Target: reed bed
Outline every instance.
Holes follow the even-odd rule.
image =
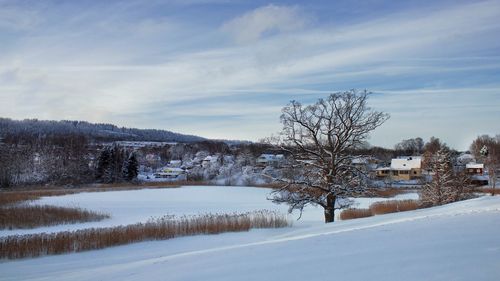
[[[418,209],[420,208],[420,204],[418,200],[390,200],[388,201],[384,201],[371,204],[369,208],[372,214],[375,215],[407,211]]]
[[[343,220],[355,219],[360,218],[373,216],[373,215],[370,210],[371,209],[345,209],[347,210],[343,210],[340,214],[340,219]]]
[[[24,204],[5,207],[0,207],[0,229],[20,229],[33,228],[43,226],[48,226],[60,224],[80,223],[82,222],[97,221],[111,217],[107,214],[101,213],[78,208],[72,208],[43,205],[26,205]]]
[[[417,200],[390,200],[388,201],[376,202],[370,205],[369,209],[346,209],[340,213],[340,220],[346,220],[367,217],[383,214],[399,212],[408,211],[417,209],[421,208],[421,203]]]
[[[500,187],[494,188],[489,187],[485,188],[477,188],[473,190],[473,192],[482,193],[484,193],[492,195],[500,195]]]
[[[15,259],[84,251],[109,247],[144,241],[171,239],[177,237],[204,234],[216,234],[226,232],[232,232],[247,231],[253,228],[278,228],[290,226],[290,222],[285,215],[270,211],[263,210],[239,214],[210,214],[195,216],[184,216],[179,218],[168,216],[151,220],[145,223],[139,223],[130,225],[105,228],[96,228],[55,233],[47,233],[23,235],[16,235],[0,238],[0,259]]]

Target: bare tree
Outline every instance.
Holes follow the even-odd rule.
[[[347,198],[360,193],[364,191],[366,184],[366,176],[351,163],[352,157],[349,152],[364,144],[370,132],[382,124],[389,118],[388,114],[375,111],[367,106],[368,92],[357,92],[353,90],[347,92],[330,94],[326,99],[320,99],[312,105],[304,106],[295,100],[282,109],[281,121],[284,127],[278,140],[281,147],[291,155],[289,168],[293,173],[284,173],[290,176],[277,179],[284,183],[283,187],[273,193],[273,201],[277,203],[286,203],[290,205],[290,212],[295,209],[302,211],[305,206],[309,204],[318,205],[324,207],[325,222],[334,222],[334,210],[347,207],[350,203]]]

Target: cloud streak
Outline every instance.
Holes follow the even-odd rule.
[[[27,24],[35,33],[19,32],[15,37],[0,34],[0,40],[8,43],[0,49],[0,101],[7,106],[0,110],[0,115],[15,118],[82,119],[139,127],[157,127],[221,138],[259,139],[279,129],[279,108],[291,99],[311,101],[331,91],[359,88],[385,93],[373,101],[375,105],[397,115],[410,99],[415,112],[406,119],[423,118],[417,113],[427,107],[419,98],[429,98],[445,109],[442,118],[447,121],[446,114],[460,119],[439,95],[453,96],[457,106],[471,104],[471,95],[498,102],[500,59],[497,55],[500,48],[500,3],[495,0],[435,8],[432,12],[417,10],[404,10],[388,14],[380,12],[377,17],[362,17],[348,24],[315,19],[312,12],[298,5],[263,5],[241,11],[241,6],[225,4],[230,12],[221,14],[197,3],[190,6],[173,5],[144,7],[136,3],[102,4],[98,7],[62,7],[51,5],[32,12],[42,17],[36,21],[45,24]],[[374,144],[390,145],[414,132],[403,128],[402,115],[384,126],[392,138],[373,137]],[[483,133],[487,127],[499,130],[498,125],[483,117],[484,126],[476,130]],[[207,22],[198,20],[198,14],[217,15],[218,20]],[[22,16],[22,9],[17,8],[8,13],[8,19]],[[176,9],[182,9],[183,17],[174,16]],[[442,129],[429,127],[439,136]],[[453,138],[450,131],[443,137]],[[205,120],[212,128],[206,129]],[[471,109],[474,114],[483,115]]]

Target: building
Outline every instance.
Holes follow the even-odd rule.
[[[411,180],[420,178],[422,175],[422,158],[419,156],[403,156],[405,157],[400,157],[391,160],[391,164],[390,167],[382,167],[376,169],[376,176],[380,178],[384,178],[390,176],[392,180],[398,181],[405,180]]]
[[[262,154],[257,158],[256,163],[259,166],[276,166],[283,162],[285,158],[283,154]]]
[[[466,167],[466,173],[469,175],[483,175],[484,171],[484,164],[474,163],[467,163],[465,167]]]
[[[486,172],[485,174],[484,164],[480,163],[467,163],[466,166],[465,172],[469,177],[472,184],[481,185],[488,185],[489,183],[489,177]]]
[[[157,178],[173,179],[178,180],[186,180],[187,176],[185,170],[180,168],[167,167],[161,169],[155,173],[154,172],[154,177]]]

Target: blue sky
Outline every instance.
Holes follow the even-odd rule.
[[[13,118],[72,119],[114,123],[121,126],[165,129],[213,138],[257,140],[280,131],[279,117],[281,108],[293,99],[306,103],[311,102],[332,92],[357,89],[374,92],[369,101],[371,107],[391,114],[391,119],[373,133],[370,144],[391,147],[400,140],[419,136],[425,139],[435,135],[457,149],[465,149],[478,134],[500,134],[500,1],[273,1],[213,1],[209,0],[167,1],[0,1],[0,116]]]

